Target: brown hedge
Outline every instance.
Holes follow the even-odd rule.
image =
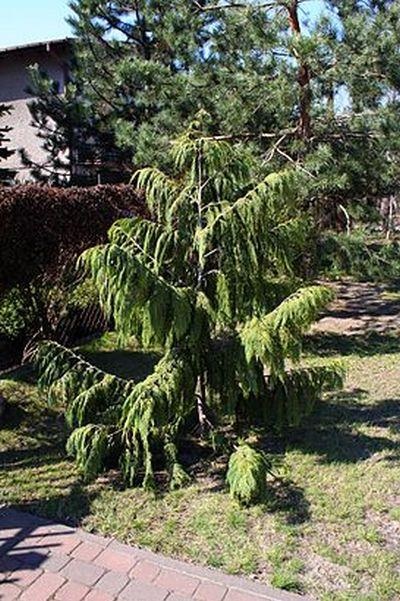
[[[114,221],[124,216],[131,216],[145,213],[143,195],[133,187],[128,185],[102,185],[86,188],[57,188],[38,185],[21,185],[13,187],[0,187],[0,292],[18,285],[24,285],[35,280],[48,281],[56,281],[65,267],[71,264],[82,251],[105,240],[107,231]]]

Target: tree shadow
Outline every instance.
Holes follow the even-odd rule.
[[[19,464],[25,457],[35,463],[43,456],[48,456],[58,452],[59,454],[64,451],[67,438],[67,428],[62,414],[53,408],[46,406],[43,401],[29,398],[29,393],[17,390],[12,390],[6,400],[6,406],[2,418],[1,431],[13,437],[14,443],[13,448],[0,451],[0,470],[9,468],[12,463]]]
[[[389,437],[392,431],[400,431],[399,399],[386,399],[373,405],[367,405],[359,401],[365,395],[365,391],[358,389],[352,391],[345,391],[338,393],[332,398],[320,403],[314,415],[309,418],[303,427],[289,430],[285,439],[286,447],[296,448],[307,454],[318,454],[320,463],[355,463],[366,460],[377,454],[385,452],[385,460],[400,460],[400,445]],[[364,427],[371,427],[371,434],[365,433]],[[373,428],[379,428],[379,433],[373,434]]]
[[[398,334],[390,333],[367,332],[363,334],[356,334],[348,335],[333,333],[316,333],[308,336],[305,341],[304,350],[309,353],[315,354],[320,356],[347,355],[371,356],[375,355],[384,354],[400,353],[400,338]]]
[[[59,494],[47,499],[34,499],[25,501],[12,505],[17,510],[34,514],[44,518],[58,521],[71,527],[80,527],[84,518],[90,515],[92,504],[99,494],[99,487],[91,487],[84,483],[81,479],[77,479],[73,484],[68,487],[68,491]]]
[[[269,485],[266,499],[264,503],[264,508],[267,513],[280,513],[288,525],[299,525],[309,521],[311,517],[310,512],[310,504],[305,496],[304,489],[293,482],[289,480],[279,479]]]
[[[80,353],[85,359],[99,368],[111,374],[127,379],[131,379],[135,381],[142,381],[153,372],[156,364],[159,360],[159,356],[155,353],[149,352],[143,352],[119,349],[111,351],[85,351]]]
[[[47,465],[47,466],[58,463],[64,458],[63,448],[59,446],[44,445],[33,448],[12,450],[8,450],[0,452],[0,471],[8,471],[15,468],[21,469],[38,468]]]
[[[34,385],[37,380],[37,373],[35,368],[33,364],[26,364],[1,373],[0,375],[1,377],[0,379],[5,379],[9,381],[14,381],[14,382],[30,384]]]
[[[197,482],[204,482],[204,488],[208,494],[216,494],[228,491],[226,480],[227,467],[231,450],[218,454],[191,440],[189,445],[180,451],[180,459],[185,468]],[[305,496],[303,489],[288,478],[281,478],[272,474],[268,480],[265,497],[259,500],[259,505],[267,513],[279,513],[287,524],[294,525],[304,523],[310,519],[310,506]],[[262,449],[267,452],[266,443],[272,441],[270,432],[262,442]],[[163,497],[168,494],[168,482],[163,482],[164,486],[159,492]],[[274,448],[278,459],[276,464],[280,463],[280,453]]]

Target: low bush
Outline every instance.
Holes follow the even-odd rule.
[[[5,346],[3,356],[10,356],[10,345],[15,345],[18,339],[19,357],[26,343],[33,337],[53,337],[60,319],[71,309],[81,309],[93,303],[96,296],[90,281],[82,279],[75,269],[76,259],[83,250],[106,240],[107,231],[115,220],[122,217],[144,214],[144,204],[142,194],[130,185],[101,185],[90,188],[73,188],[65,189],[36,185],[21,185],[8,188],[0,187],[0,335]]]
[[[108,228],[119,218],[144,214],[144,205],[142,195],[134,187],[127,185],[102,185],[86,188],[58,188],[36,185],[22,185],[9,188],[0,188],[0,293],[20,285],[27,285],[38,279],[42,282],[57,281],[82,251],[89,247],[105,241]]]

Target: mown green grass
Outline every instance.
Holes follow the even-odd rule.
[[[269,495],[264,505],[243,509],[231,500],[224,487],[223,476],[225,457],[216,455],[195,465],[196,479],[188,488],[173,492],[164,491],[155,496],[138,489],[123,489],[116,473],[111,473],[91,484],[83,484],[73,464],[63,453],[66,433],[61,412],[47,406],[35,387],[33,374],[24,369],[0,380],[0,391],[10,402],[0,433],[0,502],[81,524],[86,528],[183,559],[216,567],[231,573],[247,574],[282,588],[307,592],[324,601],[394,601],[400,599],[400,342],[392,340],[346,340],[342,355],[349,369],[345,390],[326,398],[303,427],[290,431],[284,439],[274,439],[272,446],[280,455],[284,451],[284,482],[271,483]],[[145,357],[134,348],[113,353],[114,340],[109,338],[85,349],[99,364],[130,377],[143,378],[152,366],[156,356]],[[323,354],[335,354],[341,351],[339,341],[330,339],[312,346],[311,360],[320,361]]]

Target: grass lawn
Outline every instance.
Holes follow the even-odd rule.
[[[84,484],[64,452],[65,429],[61,412],[48,408],[35,387],[32,373],[24,368],[0,380],[0,391],[10,402],[0,433],[0,503],[10,504],[48,516],[81,524],[86,528],[183,559],[220,568],[228,572],[249,575],[279,587],[311,593],[319,600],[395,601],[400,598],[400,345],[395,338],[343,339],[329,337],[313,345],[314,355],[342,353],[349,371],[345,390],[324,400],[312,418],[300,429],[292,430],[284,440],[275,439],[272,444],[277,453],[285,451],[283,469],[287,483],[272,485],[265,505],[242,509],[228,497],[221,476],[226,458],[217,456],[201,460],[195,465],[196,481],[188,488],[175,492],[163,492],[156,497],[139,489],[123,490],[116,473],[112,473],[90,485]],[[144,356],[134,349],[111,353],[112,340],[107,338],[87,349],[99,365],[127,376],[133,373],[145,377],[156,357]]]

